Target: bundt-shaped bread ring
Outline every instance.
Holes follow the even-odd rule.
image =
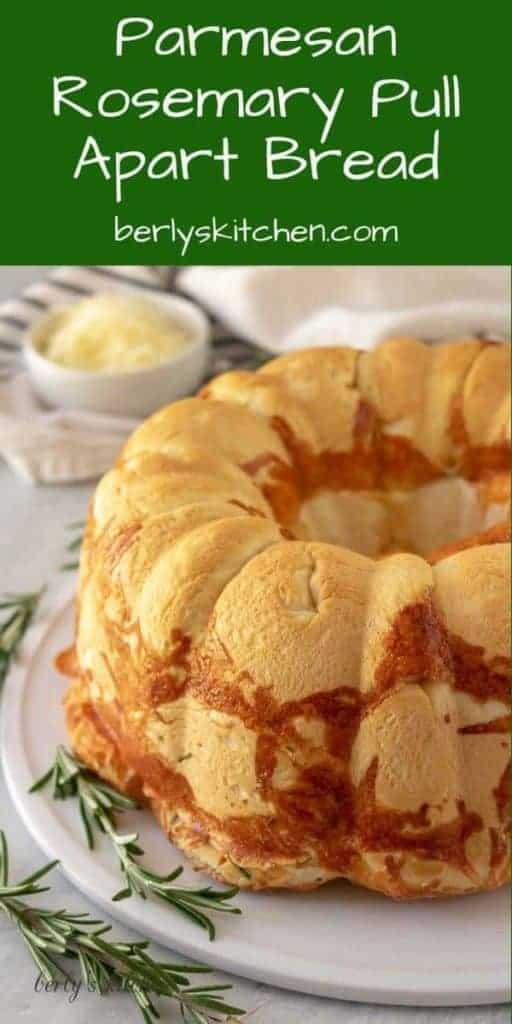
[[[433,347],[402,337],[364,353],[342,348],[295,352],[270,362],[257,372],[231,372],[211,382],[199,396],[165,407],[134,432],[115,467],[101,480],[91,504],[82,554],[75,648],[60,659],[72,680],[65,707],[71,740],[80,757],[105,778],[150,802],[169,836],[201,869],[239,886],[309,888],[341,876],[398,898],[464,893],[498,886],[508,878],[509,650],[510,546],[504,525],[509,501],[509,347],[470,338]]]

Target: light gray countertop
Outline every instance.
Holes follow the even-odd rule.
[[[91,487],[87,485],[33,488],[21,482],[0,462],[0,591],[36,589],[51,576],[62,561],[67,524],[82,518]],[[259,1009],[250,1020],[257,1024],[420,1024],[504,1024],[510,1019],[507,1007],[487,1007],[460,1009],[412,1009],[337,1002],[280,991],[239,979],[231,979],[234,985],[234,998],[242,1007]],[[126,995],[112,994],[99,1003],[95,994],[82,992],[71,1006],[65,992],[47,994],[34,992],[35,971],[19,938],[5,919],[0,916],[0,978],[1,1000],[0,1019],[7,1024],[42,1024],[50,1019],[55,1024],[89,1024],[94,1017],[106,1024],[136,1024],[141,1017]],[[9,838],[13,871],[20,875],[27,874],[41,865],[44,859],[18,819],[6,791],[5,784],[0,774],[0,826],[6,829]],[[40,267],[10,268],[0,267],[0,300],[12,294],[25,283],[36,278]],[[56,871],[53,881],[56,904],[89,909],[87,901]],[[162,1022],[179,1022],[179,1013],[171,1007],[163,1011]]]

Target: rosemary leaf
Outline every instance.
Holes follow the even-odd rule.
[[[74,539],[65,547],[68,552],[73,552],[80,549],[82,542],[82,534]]]
[[[85,526],[85,521],[78,521],[68,525],[67,530],[74,532],[78,531],[77,536],[71,539],[66,546],[66,552],[73,553],[79,551],[82,545]],[[59,568],[59,571],[63,572],[74,571],[78,569],[80,564],[79,560],[65,561]]]
[[[65,572],[78,570],[79,566],[79,561],[74,561],[72,562],[65,562],[60,565],[59,570],[61,572]]]
[[[215,926],[210,916],[212,912],[239,914],[240,909],[228,903],[238,894],[238,888],[234,887],[218,890],[209,885],[197,888],[186,888],[174,884],[182,873],[182,868],[178,867],[164,877],[143,866],[138,859],[145,854],[138,841],[138,832],[122,833],[118,831],[117,822],[118,816],[128,810],[136,809],[137,804],[132,800],[105,783],[62,746],[58,746],[53,766],[31,787],[31,792],[37,792],[51,781],[54,799],[76,798],[89,849],[94,849],[94,825],[108,836],[115,849],[125,885],[111,897],[115,903],[135,895],[143,899],[153,896],[165,902],[207,932],[211,941],[215,938]]]
[[[42,591],[34,593],[5,595],[0,601],[0,612],[8,612],[7,616],[0,622],[0,685],[4,682],[14,657],[31,622],[42,595]]]

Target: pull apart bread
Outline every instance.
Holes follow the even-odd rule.
[[[470,338],[430,347],[413,338],[397,338],[368,353],[348,348],[305,349],[274,360],[256,372],[230,372],[212,381],[198,396],[161,409],[134,432],[113,469],[102,480],[91,503],[81,561],[75,647],[61,656],[60,667],[72,677],[65,708],[72,746],[89,766],[121,789],[150,803],[169,837],[203,871],[241,887],[306,889],[342,877],[397,898],[462,894],[500,886],[509,876],[510,546],[509,527],[510,389],[509,346]]]

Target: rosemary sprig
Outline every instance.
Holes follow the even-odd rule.
[[[71,540],[66,546],[66,551],[70,553],[74,553],[80,550],[83,540],[83,533],[85,526],[85,521],[78,521],[68,525],[66,529],[74,532],[78,531],[77,536],[71,539]],[[59,567],[61,572],[78,570],[79,566],[79,559],[65,562]]]
[[[0,602],[0,612],[7,612],[0,626],[0,685],[4,682],[13,658],[30,624],[42,594],[42,590],[34,593],[18,594],[7,594]]]
[[[78,964],[82,981],[91,990],[102,996],[114,988],[129,992],[141,1012],[144,1024],[152,1024],[160,1016],[153,1000],[155,996],[170,998],[178,1002],[184,1024],[209,1024],[213,1021],[241,1014],[242,1010],[227,1004],[220,993],[229,989],[230,985],[191,986],[188,975],[209,973],[207,967],[175,964],[158,961],[147,953],[148,942],[128,942],[114,941],[104,938],[112,929],[100,920],[93,919],[88,912],[71,913],[64,909],[54,910],[38,907],[26,902],[25,898],[49,891],[49,886],[39,884],[58,862],[52,862],[17,883],[9,884],[8,846],[4,832],[0,830],[0,908],[17,927],[38,970],[47,982],[69,979],[66,963]]]
[[[238,892],[237,886],[221,890],[208,886],[195,889],[180,887],[174,884],[182,872],[181,866],[163,877],[142,866],[137,859],[145,853],[138,843],[139,837],[137,832],[121,834],[117,830],[117,815],[137,807],[135,802],[109,786],[92,773],[63,746],[58,746],[52,768],[31,786],[31,792],[38,791],[51,782],[54,799],[77,798],[82,821],[90,850],[94,847],[94,824],[107,835],[113,844],[127,885],[112,897],[116,902],[135,894],[145,899],[149,895],[155,896],[171,905],[208,932],[210,940],[215,939],[215,925],[206,911],[239,914],[241,909],[227,904]]]

